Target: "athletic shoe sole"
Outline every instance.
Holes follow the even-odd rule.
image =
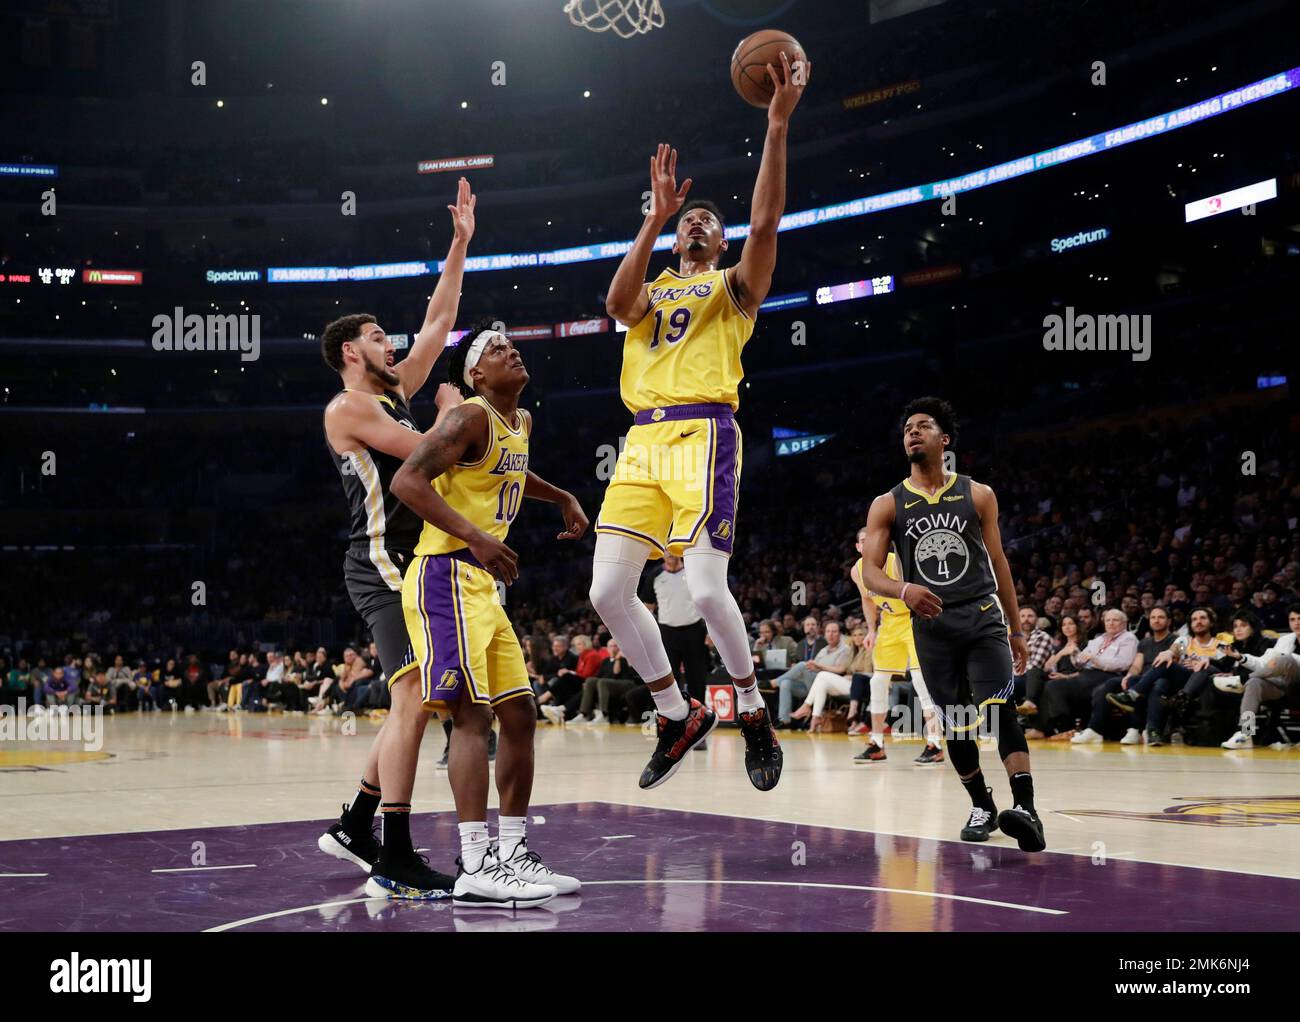
[[[484,896],[471,894],[452,897],[453,904],[456,909],[492,909],[514,911],[519,909],[536,908],[547,904],[558,895],[553,894],[534,899],[521,899],[513,898],[501,900],[491,899]]]
[[[640,790],[651,790],[661,785],[673,777],[677,771],[686,760],[686,753],[691,752],[695,745],[707,738],[717,726],[719,722],[717,715],[713,714],[712,723],[700,731],[691,746],[684,750],[683,754],[673,766],[661,777],[649,785],[643,786]]]
[[[1001,813],[998,818],[998,825],[1004,834],[1016,840],[1022,851],[1033,852],[1043,851],[1046,846],[1045,838],[1035,829],[1030,821],[1020,815],[1008,810]]]
[[[379,899],[407,901],[433,901],[449,899],[452,895],[451,891],[439,889],[423,890],[389,881],[393,886],[387,887],[372,875],[367,881],[364,890],[367,897]]]
[[[317,845],[319,850],[337,859],[355,864],[369,874],[371,864],[364,860],[338,841],[332,834],[326,832],[318,838]]]

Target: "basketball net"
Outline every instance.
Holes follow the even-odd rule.
[[[612,29],[620,38],[629,38],[637,34],[643,34],[664,25],[664,14],[659,0],[567,0],[564,10],[573,24],[594,32],[604,32]]]

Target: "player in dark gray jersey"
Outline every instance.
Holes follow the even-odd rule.
[[[407,358],[398,363],[393,344],[372,315],[358,314],[341,317],[324,328],[321,344],[326,363],[340,375],[344,389],[327,405],[324,416],[326,446],[339,471],[351,511],[351,535],[343,571],[350,597],[372,633],[394,704],[405,699],[421,699],[401,605],[402,580],[424,523],[389,492],[392,476],[423,438],[409,410],[409,401],[425,383],[456,319],[468,243],[473,234],[475,197],[461,177],[456,204],[450,206],[454,235],[443,271]],[[387,879],[394,897],[422,900],[449,896],[454,878],[431,869],[414,851],[409,830],[410,803],[420,743],[429,714],[395,714],[386,721],[373,742],[358,792],[337,823],[318,839],[319,849]],[[439,417],[463,400],[454,387],[445,384],[438,394]],[[377,809],[383,811],[383,840],[377,843],[370,829]]]
[[[1044,850],[1043,826],[1036,812],[1027,744],[1010,703],[1014,673],[1022,673],[1029,654],[1024,635],[1008,629],[1007,620],[1019,621],[1018,601],[1000,537],[997,501],[992,489],[965,476],[945,473],[944,453],[956,437],[956,422],[951,406],[940,398],[922,397],[908,404],[902,420],[903,446],[912,468],[908,478],[872,502],[867,521],[861,571],[867,588],[883,596],[899,598],[910,608],[917,655],[932,698],[945,724],[947,754],[974,804],[961,839],[985,842],[997,828],[1017,840],[1022,851]],[[999,752],[1010,779],[1014,807],[999,813],[980,768],[977,729],[987,720],[997,738]],[[883,569],[891,546],[897,553],[902,581],[891,580]]]

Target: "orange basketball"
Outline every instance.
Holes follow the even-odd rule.
[[[765,67],[770,63],[779,76],[782,72],[780,53],[784,50],[792,66],[798,61],[807,61],[802,45],[789,34],[780,30],[766,29],[755,32],[741,41],[732,55],[730,71],[732,84],[744,100],[752,106],[763,108],[768,106],[775,91]]]

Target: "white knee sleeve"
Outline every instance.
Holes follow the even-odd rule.
[[[888,709],[888,691],[891,675],[887,673],[878,671],[873,673],[870,679],[870,695],[869,712],[875,714],[886,713]]]
[[[747,632],[741,612],[728,586],[727,575],[730,555],[713,549],[706,534],[702,534],[699,541],[683,553],[687,585],[692,601],[703,617],[709,634],[728,672],[733,679],[746,679],[753,673],[754,667]]]
[[[669,676],[672,672],[657,622],[636,593],[649,548],[644,544],[631,538],[602,533],[597,535],[590,598],[594,607],[633,667],[646,682]]]
[[[926,686],[920,669],[913,668],[910,672],[910,677],[923,711],[934,711],[934,704]]]

